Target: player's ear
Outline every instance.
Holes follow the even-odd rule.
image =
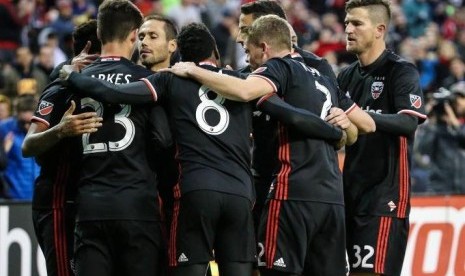
[[[266,53],[268,48],[268,46],[266,42],[261,42],[260,45],[261,50],[262,48],[263,53]]]
[[[383,38],[386,31],[387,31],[386,26],[387,25],[382,24],[378,24],[377,29],[376,27],[376,32],[375,36],[377,39],[382,38]]]
[[[168,45],[168,49],[169,53],[174,53],[177,49],[178,45],[177,47],[177,40],[175,39],[171,39],[170,41],[169,39]]]
[[[138,41],[138,27],[136,30],[135,28],[132,32],[131,30],[130,36],[130,40],[132,43],[136,43],[134,42]]]

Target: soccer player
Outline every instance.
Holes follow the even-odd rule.
[[[254,141],[253,168],[255,185],[257,196],[257,201],[254,207],[255,218],[259,218],[273,178],[273,174],[278,162],[274,153],[278,147],[275,129],[277,122],[271,119],[269,115],[261,112],[254,112],[253,121],[253,135]],[[374,131],[374,123],[372,119],[356,105],[342,93],[338,93],[339,101],[339,108],[334,107],[331,111],[326,120],[344,129],[351,127],[351,121],[356,125],[360,133],[368,133]],[[243,45],[248,30],[254,21],[262,16],[270,14],[276,15],[285,20],[286,20],[285,12],[278,2],[266,0],[260,0],[241,5],[241,13],[239,21],[239,31],[235,41]],[[328,62],[312,53],[305,51],[293,44],[292,54],[293,58],[303,61],[305,64],[316,69],[323,75],[327,76],[336,82],[336,77],[331,67]],[[249,66],[241,70],[241,73],[250,73],[252,68]]]
[[[44,90],[41,97],[22,147],[23,157],[35,156],[41,165],[40,174],[35,182],[34,194],[32,203],[34,228],[37,239],[46,259],[47,274],[51,276],[64,276],[73,275],[70,264],[73,254],[75,212],[74,203],[77,188],[76,183],[79,176],[80,157],[82,152],[81,148],[80,135],[94,133],[101,124],[101,118],[94,112],[87,112],[76,115],[72,115],[76,109],[76,100],[72,93],[63,87],[59,81],[55,81]],[[100,54],[100,42],[96,36],[97,26],[96,21],[89,21],[78,26],[73,34],[75,52],[81,52],[85,47],[87,41],[91,41],[95,48],[90,49],[90,54]]]
[[[348,51],[356,55],[358,60],[343,70],[338,76],[338,81],[342,90],[348,92],[353,100],[373,118],[376,124],[376,133],[360,136],[358,142],[353,146],[347,148],[344,169],[344,179],[347,226],[347,246],[352,274],[367,273],[371,275],[400,275],[406,247],[409,229],[410,191],[410,160],[415,130],[425,118],[423,97],[419,82],[419,75],[415,66],[386,49],[385,38],[389,29],[390,13],[389,0],[351,0],[346,3],[345,29]]]
[[[139,43],[139,58],[141,63],[148,69],[155,72],[163,68],[168,68],[171,60],[178,49],[176,37],[178,33],[177,28],[171,20],[161,15],[150,15],[144,18],[144,22],[141,26],[138,33]],[[178,167],[174,157],[176,150],[173,144],[169,149],[158,151],[154,166],[156,170],[158,179],[158,187],[159,193],[162,203],[162,218],[164,222],[164,229],[166,232],[166,239],[168,239],[172,216],[174,200],[173,189],[178,179]]]
[[[103,118],[102,126],[97,132],[82,135],[83,155],[81,165],[81,173],[78,185],[77,210],[75,236],[75,259],[77,275],[159,275],[161,257],[165,255],[161,229],[156,177],[151,166],[151,158],[157,158],[150,152],[154,148],[170,145],[170,134],[161,132],[154,133],[158,124],[169,130],[168,123],[163,121],[163,117],[158,116],[153,105],[137,106],[101,103],[87,97],[80,97],[76,102],[83,111],[93,111]],[[98,26],[98,35],[102,43],[101,57],[82,70],[83,74],[104,80],[118,85],[131,82],[151,74],[151,71],[134,64],[130,60],[137,38],[137,31],[143,20],[142,14],[134,4],[126,0],[106,0],[99,7],[97,20]]]
[[[274,180],[261,218],[258,237],[259,241],[258,264],[263,267],[262,275],[301,275],[305,268],[309,275],[345,275],[345,230],[342,181],[334,148],[323,140],[309,139],[294,129],[278,124],[279,151],[275,154],[279,157],[280,167]],[[236,100],[248,101],[260,97],[259,105],[265,102],[270,93],[276,93],[293,106],[310,111],[324,118],[337,100],[337,87],[330,81],[316,70],[307,66],[291,58],[291,48],[290,33],[286,21],[274,15],[259,17],[251,26],[245,44],[251,67],[260,66],[244,80],[206,71],[190,63],[179,63],[167,70],[179,75],[196,79],[225,97]]]

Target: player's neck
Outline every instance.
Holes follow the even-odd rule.
[[[130,59],[132,54],[132,49],[134,49],[125,43],[115,42],[109,42],[101,46],[102,47],[101,56],[116,56],[123,57],[127,59]]]
[[[367,66],[373,63],[374,62],[382,55],[386,48],[386,46],[384,43],[380,45],[375,45],[370,49],[367,51],[362,53],[357,56],[360,63],[363,67]]]
[[[270,53],[269,58],[282,58],[288,55],[292,54],[292,50],[286,49],[282,49],[284,50],[272,51]]]
[[[170,65],[170,60],[168,59],[164,61],[156,64],[153,64],[151,68],[150,69],[151,71],[156,72],[161,69],[168,68]]]

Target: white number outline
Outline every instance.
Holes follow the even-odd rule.
[[[317,81],[315,81],[315,83],[317,90],[321,91],[326,97],[326,99],[322,107],[320,117],[321,118],[324,120],[329,113],[330,108],[331,110],[332,105],[332,101],[330,92],[328,89],[328,88],[321,84]]]
[[[355,251],[354,255],[357,259],[355,263],[352,264],[352,267],[355,268],[359,267],[361,264],[361,267],[366,268],[372,268],[375,266],[371,263],[368,263],[368,262],[374,254],[374,249],[372,246],[368,245],[364,245],[363,249],[368,251],[366,255],[365,253],[363,258],[362,259],[361,252],[361,247],[358,245],[354,245],[353,248]]]
[[[108,146],[105,142],[95,143],[90,143],[90,133],[83,134],[82,136],[83,154],[90,154],[102,152],[113,151],[120,151],[126,149],[132,142],[134,138],[135,134],[135,128],[134,124],[131,119],[128,118],[131,112],[131,105],[121,105],[121,111],[114,115],[114,122],[122,125],[125,130],[124,136],[121,140],[114,142],[108,140]],[[102,103],[96,101],[89,97],[81,99],[81,107],[83,108],[88,107],[94,110],[97,114],[97,116],[102,117],[104,110]]]
[[[220,95],[215,93],[218,96],[213,100],[208,99],[208,92],[210,91],[215,92],[210,89],[206,86],[202,85],[198,91],[201,102],[197,107],[196,112],[196,120],[199,127],[206,133],[212,135],[219,135],[223,133],[227,129],[229,125],[229,114],[227,109],[222,105],[226,99]],[[218,112],[220,116],[220,119],[216,126],[209,125],[206,120],[205,115],[207,111],[212,109]]]
[[[265,249],[263,243],[259,242],[258,241],[258,246],[260,249],[260,251],[257,258],[257,264],[259,267],[263,267],[266,266],[266,262],[261,260],[265,252]]]

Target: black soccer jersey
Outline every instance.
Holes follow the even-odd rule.
[[[153,105],[135,105],[105,104],[84,96],[79,102],[84,111],[94,111],[103,118],[102,126],[96,133],[82,135],[83,157],[81,175],[79,183],[77,221],[117,219],[121,220],[137,220],[154,221],[159,220],[159,210],[156,178],[148,160],[150,145],[153,141],[150,135],[158,119],[152,117]],[[132,82],[151,74],[152,72],[121,57],[106,57],[99,59],[83,70],[83,74],[104,80],[118,85]]]
[[[344,166],[344,175],[345,195],[347,210],[356,215],[370,215],[392,216],[403,218],[408,216],[410,207],[410,158],[414,137],[397,136],[378,131],[374,133],[359,136],[357,143],[350,147],[346,148],[346,158]],[[344,69],[338,76],[338,80],[341,90],[346,91],[355,102],[365,111],[383,114],[391,114],[402,113],[418,117],[421,122],[426,118],[425,114],[423,97],[419,82],[419,75],[414,65],[404,60],[390,51],[386,51],[372,64],[362,68],[357,61]]]
[[[270,196],[275,199],[312,201],[336,204],[343,204],[343,197],[341,173],[338,168],[337,155],[334,147],[322,140],[306,138],[296,130],[279,123],[277,131],[279,148],[277,153],[279,161],[279,169],[275,178]],[[336,86],[325,77],[320,75],[317,71],[301,62],[292,59],[290,55],[281,59],[277,58],[271,59],[248,76],[264,78],[285,101],[295,107],[304,109],[314,113],[322,118],[326,117],[330,108],[337,105]]]
[[[272,119],[270,116],[260,111],[254,111],[253,115],[253,128],[255,149],[253,155],[253,165],[254,173],[258,176],[260,180],[266,183],[270,183],[279,164],[275,154],[278,146],[276,140],[276,133],[277,121]],[[336,83],[336,78],[329,63],[325,60],[309,52],[302,50],[301,48],[295,47],[295,52],[290,56],[294,59],[304,63],[308,66],[317,69],[321,75],[325,76],[335,83]],[[357,105],[341,91],[338,89],[337,95],[338,107],[348,113]],[[242,74],[247,73],[245,69],[241,71]]]
[[[70,137],[62,140],[52,148],[37,158],[38,161],[41,165],[41,171],[35,182],[34,194],[32,204],[34,209],[46,209],[63,208],[66,201],[74,201],[76,193],[76,184],[79,174],[81,148],[80,137]],[[38,107],[31,121],[45,124],[50,128],[60,123],[64,114],[71,104],[71,100],[76,100],[72,93],[67,89],[61,86],[59,82],[54,82],[45,88],[43,93],[40,98]]]
[[[294,52],[291,56],[295,59],[298,60],[302,59],[305,64],[310,67],[314,68],[319,71],[321,75],[325,76],[335,83],[338,83],[335,75],[330,64],[324,59],[310,52],[304,50],[298,47],[294,47]],[[350,113],[356,105],[351,99],[344,94],[342,90],[338,90],[337,94],[339,105],[338,107],[345,111],[346,113]]]
[[[160,73],[148,77],[144,81],[154,94],[168,110],[174,131],[175,140],[177,145],[177,158],[180,164],[180,190],[182,194],[196,190],[210,190],[228,193],[246,197],[252,201],[254,197],[250,168],[251,159],[250,154],[251,112],[250,105],[246,103],[231,101],[224,98],[198,83],[190,79],[181,78],[169,73]],[[218,71],[214,66],[202,65],[206,69]],[[225,70],[224,73],[233,74],[233,72]]]

